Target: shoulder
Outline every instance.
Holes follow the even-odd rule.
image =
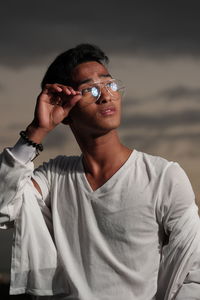
[[[81,157],[79,156],[70,156],[60,155],[56,157],[55,158],[50,160],[49,162],[52,166],[57,167],[63,169],[65,169],[67,167],[72,167],[78,163],[80,161]]]
[[[187,187],[191,187],[191,185],[187,175],[186,174],[184,170],[179,164],[178,162],[170,161],[166,159],[159,156],[156,156],[152,155],[142,152],[138,152],[138,160],[140,164],[144,166],[147,171],[147,172],[151,173],[151,176],[157,178],[162,186],[164,185],[166,190],[166,187],[171,185],[175,186],[176,185]]]
[[[55,172],[60,174],[60,173],[75,169],[79,165],[81,158],[80,156],[68,156],[60,155],[56,157],[52,159],[51,159],[47,162],[45,162],[35,170],[36,172],[39,171],[44,171],[52,173],[56,173]]]
[[[162,157],[153,155],[146,153],[138,151],[137,152],[137,162],[143,170],[144,170],[148,173],[150,177],[155,179],[163,175],[169,168],[174,168],[172,167],[178,165],[177,163],[170,161]]]
[[[138,160],[141,167],[145,169],[145,171],[148,175],[150,185],[152,186],[153,192],[156,202],[156,212],[158,221],[160,224],[164,224],[165,230],[167,232],[171,232],[174,226],[177,221],[184,213],[195,201],[195,196],[189,179],[187,175],[181,166],[176,162],[170,161],[166,159],[159,156],[155,156],[142,152],[138,152]]]

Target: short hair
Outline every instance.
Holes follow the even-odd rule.
[[[108,57],[105,54],[98,46],[90,44],[80,44],[75,47],[68,50],[62,53],[58,56],[56,58],[50,65],[47,70],[41,83],[42,90],[46,84],[50,84],[57,83],[65,85],[71,84],[71,77],[73,69],[78,65],[84,62],[95,61],[101,64],[107,64],[109,61]]]

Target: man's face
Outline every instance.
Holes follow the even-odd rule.
[[[116,129],[120,125],[121,113],[121,97],[118,91],[115,91],[113,84],[113,80],[107,69],[104,66],[97,62],[92,61],[80,64],[74,68],[72,75],[72,80],[75,90],[80,90],[82,93],[82,98],[70,112],[70,116],[72,120],[71,126],[72,130],[76,132],[76,134],[84,134],[95,135],[104,134],[110,131]],[[94,99],[98,90],[100,90],[100,94],[98,99]]]

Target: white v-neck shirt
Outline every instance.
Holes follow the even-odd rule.
[[[181,167],[176,163],[169,162],[162,158],[153,156],[134,150],[123,166],[104,184],[98,190],[93,191],[85,175],[81,157],[72,157],[60,156],[46,163],[35,171],[34,176],[42,191],[44,201],[51,210],[55,243],[63,271],[63,275],[69,294],[65,299],[96,300],[156,300],[158,273],[161,256],[161,249],[168,233],[172,231],[175,224],[185,211],[194,201],[194,195],[188,179]]]

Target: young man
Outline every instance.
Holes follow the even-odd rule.
[[[11,294],[29,293],[43,299],[106,300],[139,300],[200,299],[200,227],[198,214],[193,192],[187,176],[178,164],[128,148],[120,142],[117,132],[121,116],[121,92],[124,86],[117,80],[113,79],[106,66],[108,59],[98,47],[82,44],[57,57],[47,71],[42,83],[42,91],[38,97],[33,121],[21,134],[21,138],[13,148],[5,149],[1,156],[0,189],[0,220],[2,228],[7,228],[14,223],[15,232],[12,256]],[[41,144],[45,136],[60,123],[69,124],[83,154],[79,157],[59,156],[35,170],[31,161],[42,148]]]

